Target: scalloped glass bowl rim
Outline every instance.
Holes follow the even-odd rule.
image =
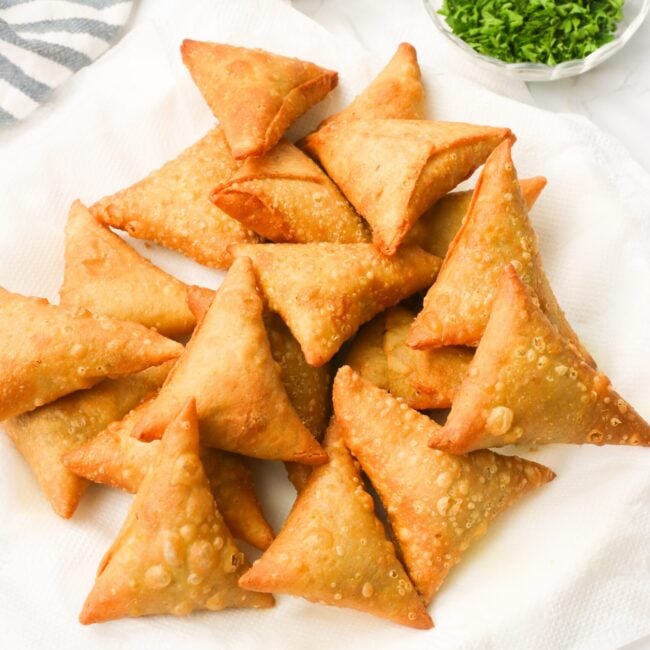
[[[650,0],[639,1],[637,12],[630,20],[629,24],[614,39],[586,57],[561,63],[554,66],[532,63],[506,63],[498,59],[480,54],[453,33],[442,16],[437,13],[442,5],[442,0],[422,0],[436,28],[455,46],[476,63],[482,67],[522,81],[551,81],[579,75],[592,69],[611,57],[627,43],[640,26],[650,12]]]

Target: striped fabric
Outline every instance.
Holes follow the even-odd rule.
[[[133,0],[0,0],[0,127],[21,119],[30,113],[49,96],[52,90],[81,68],[87,65],[105,51],[116,38],[129,16]]]

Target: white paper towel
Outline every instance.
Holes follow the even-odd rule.
[[[431,608],[437,627],[427,632],[409,630],[360,613],[310,604],[300,599],[280,597],[275,610],[204,613],[181,620],[165,617],[129,620],[84,628],[75,621],[101,558],[118,531],[131,497],[108,489],[92,487],[72,521],[59,520],[40,493],[36,481],[5,435],[0,438],[0,647],[33,649],[228,648],[435,648],[440,650],[605,649],[621,647],[650,635],[650,451],[636,448],[553,446],[519,453],[553,467],[559,478],[502,516],[450,575]],[[337,38],[278,0],[206,0],[175,8],[166,19],[137,28],[101,60],[76,76],[57,100],[23,125],[0,136],[0,285],[12,290],[55,299],[62,276],[63,229],[70,202],[78,197],[89,203],[138,179],[199,138],[212,125],[212,117],[181,63],[177,48],[184,37],[226,41],[305,58],[340,71],[341,87],[292,129],[296,136],[350,100],[385,62],[368,59],[360,47]],[[650,412],[650,180],[619,145],[582,118],[554,115],[499,97],[466,82],[431,73],[423,59],[431,117],[510,126],[520,138],[513,152],[521,175],[545,174],[550,183],[532,213],[550,279],[572,323],[616,386],[648,419]],[[294,495],[279,464],[266,463],[260,475],[264,504],[277,529]],[[221,276],[168,251],[136,243],[140,251],[184,279],[215,287]]]

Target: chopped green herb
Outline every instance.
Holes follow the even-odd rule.
[[[453,32],[478,52],[510,63],[521,62],[542,63],[552,65],[565,61],[583,58],[613,39],[618,23],[622,20],[624,0],[445,0],[440,11]]]

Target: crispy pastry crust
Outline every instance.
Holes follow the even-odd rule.
[[[366,381],[347,366],[338,371],[334,387],[335,414],[347,444],[374,485],[385,507],[406,567],[416,587],[427,604],[440,587],[450,569],[459,562],[466,549],[486,532],[489,523],[522,495],[553,479],[555,474],[544,466],[516,457],[499,456],[487,450],[461,456],[455,456],[427,447],[427,440],[440,428],[438,424],[413,410],[404,408],[404,403]]]
[[[260,50],[215,43],[185,40],[181,47],[183,61],[210,108],[222,125],[232,153],[237,160],[265,154],[277,143],[291,124],[306,111],[325,97],[338,83],[337,73],[298,59],[285,57]]]
[[[285,593],[303,597],[319,603],[355,609],[388,619],[406,626],[424,629],[431,628],[433,624],[412,584],[398,560],[392,543],[386,539],[384,527],[374,514],[372,498],[364,489],[359,470],[342,442],[339,429],[333,419],[326,435],[325,448],[331,458],[329,463],[314,470],[307,485],[300,493],[284,526],[271,546],[240,580],[240,586],[254,591]]]
[[[488,324],[465,379],[459,389],[445,426],[431,437],[430,445],[455,453],[464,453],[470,450],[512,444],[544,444],[549,443],[650,445],[650,427],[612,387],[609,378],[586,363],[573,345],[563,337],[540,307],[540,302],[518,275],[513,266],[509,264],[503,271]]]

